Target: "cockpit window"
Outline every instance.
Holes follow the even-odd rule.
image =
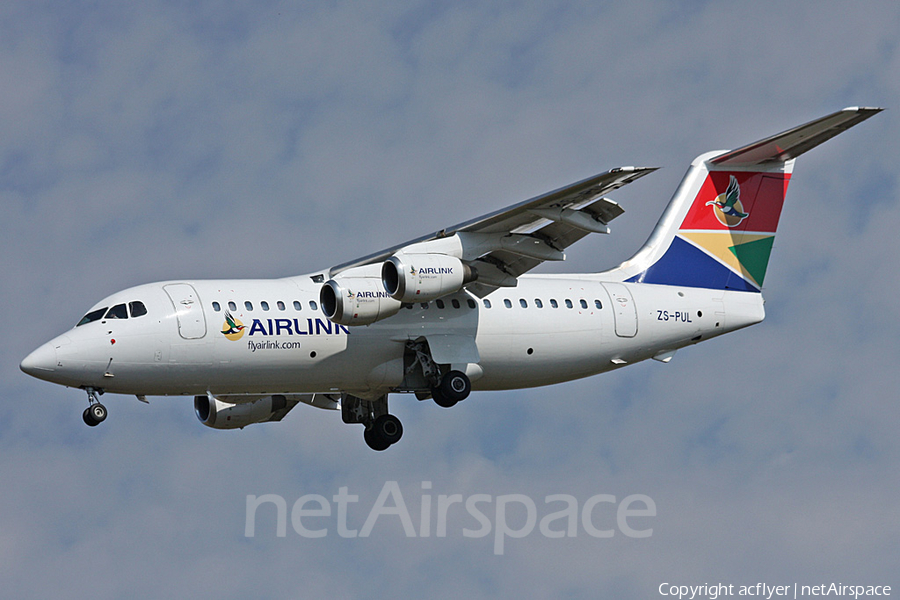
[[[147,310],[144,304],[140,301],[134,301],[129,303],[129,308],[130,314],[132,318],[143,316],[147,314]]]
[[[108,309],[105,307],[97,310],[92,311],[87,314],[80,320],[76,326],[80,326],[101,319]]]
[[[127,319],[128,316],[125,304],[114,305],[116,306],[111,307],[105,316],[106,319]]]

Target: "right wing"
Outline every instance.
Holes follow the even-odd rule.
[[[500,286],[515,286],[517,277],[547,260],[563,260],[565,249],[591,232],[608,233],[607,223],[624,212],[620,205],[602,196],[655,170],[651,168],[624,167],[611,170],[528,200],[387,249],[334,267],[328,273],[332,278],[347,270],[383,262],[396,253],[421,251],[441,240],[455,236],[464,241],[463,260],[479,273],[478,280],[467,285],[467,289],[481,297]]]

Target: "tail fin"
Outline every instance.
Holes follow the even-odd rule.
[[[707,153],[695,159],[648,241],[636,255],[618,268],[625,281],[757,292],[761,290],[795,157],[881,111],[877,108],[848,108],[806,124],[732,151]]]

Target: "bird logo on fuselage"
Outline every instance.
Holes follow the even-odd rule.
[[[226,311],[225,314],[225,321],[221,333],[228,339],[234,341],[239,340],[244,335],[246,327],[241,321],[233,317],[230,312]]]
[[[730,228],[737,227],[750,213],[744,212],[744,208],[740,200],[740,188],[738,183],[736,177],[732,175],[725,193],[719,195],[713,200],[707,201],[706,206],[712,205],[716,218],[724,225]]]

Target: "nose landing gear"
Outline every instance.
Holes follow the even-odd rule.
[[[92,427],[96,426],[105,420],[108,414],[106,407],[99,402],[97,398],[99,392],[93,388],[86,388],[88,396],[89,406],[83,411],[83,419],[86,425]],[[102,394],[102,389],[99,393]]]

